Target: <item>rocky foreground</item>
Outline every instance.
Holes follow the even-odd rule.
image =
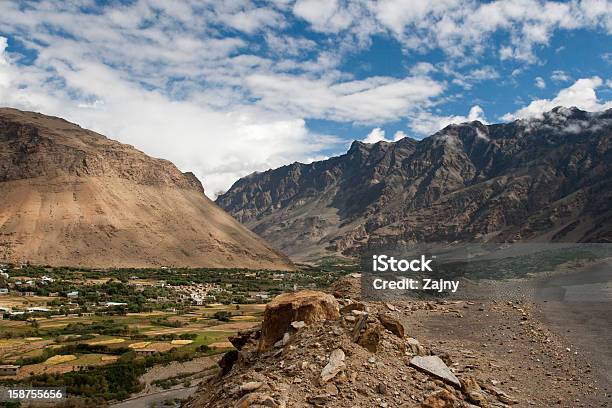
[[[229,339],[237,350],[227,353],[220,361],[224,374],[204,385],[184,406],[191,408],[220,407],[308,407],[314,406],[347,407],[497,407],[521,406],[604,407],[612,403],[609,391],[582,355],[541,324],[532,306],[516,302],[494,303],[408,301],[395,303],[367,302],[358,299],[358,278],[352,276],[337,282],[332,294],[308,291],[278,296],[267,307],[261,327],[240,333]]]

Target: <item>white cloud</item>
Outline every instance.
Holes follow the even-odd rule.
[[[372,130],[362,141],[365,143],[376,143],[381,141],[388,142],[395,142],[405,137],[408,137],[406,133],[400,130],[396,131],[394,135],[393,139],[387,139],[385,136],[385,130],[377,127]]]
[[[565,82],[571,80],[571,77],[565,71],[561,70],[554,70],[551,76],[551,79],[556,82]]]
[[[411,122],[410,127],[416,133],[426,136],[430,135],[447,126],[450,124],[458,124],[468,122],[479,121],[487,125],[487,121],[483,109],[477,105],[473,105],[467,116],[442,116],[436,115],[426,112],[419,113]]]
[[[612,32],[612,9],[606,0],[580,0],[569,2],[533,0],[500,0],[488,2],[479,2],[468,0],[411,1],[401,0],[392,0],[341,2],[337,0],[298,0],[293,10],[295,15],[309,22],[315,31],[331,33],[347,32],[371,34],[385,30],[395,36],[406,49],[421,51],[439,48],[448,55],[462,60],[470,57],[482,55],[485,50],[492,48],[503,59],[515,59],[533,63],[537,62],[534,51],[537,47],[548,45],[551,37],[557,30],[571,30],[583,28],[596,29]],[[501,43],[487,40],[498,32],[506,33],[509,39]]]
[[[393,140],[396,141],[400,140],[406,137],[408,137],[408,135],[404,132],[400,130],[399,130],[395,132]]]
[[[324,32],[336,32],[348,28],[353,22],[353,18],[348,11],[340,7],[337,0],[298,0],[293,7],[293,11],[295,15],[309,22],[314,30]]]
[[[385,132],[383,129],[379,128],[374,128],[362,141],[366,143],[376,143],[380,141],[388,141],[385,137]]]
[[[541,77],[536,77],[535,80],[535,86],[540,89],[542,89],[546,88],[546,84],[545,80]]]
[[[603,80],[596,76],[591,78],[585,78],[579,79],[569,87],[561,90],[553,99],[540,99],[534,100],[528,105],[520,109],[513,113],[508,113],[503,116],[502,120],[509,121],[520,118],[541,117],[543,113],[549,111],[558,106],[569,107],[575,106],[580,109],[588,111],[599,111],[612,108],[612,101],[599,101],[595,90],[603,85]]]
[[[337,82],[326,79],[311,79],[304,77],[256,74],[245,79],[254,97],[259,98],[257,103],[270,109],[308,117],[316,117],[339,121],[354,121],[362,123],[374,123],[400,119],[417,107],[430,106],[432,98],[441,94],[444,88],[443,84],[426,77],[408,77],[401,79],[386,77],[371,77],[365,80]]]
[[[0,104],[60,116],[125,143],[131,144],[153,156],[169,159],[183,171],[193,171],[202,181],[209,195],[228,188],[236,179],[257,170],[272,168],[297,160],[304,161],[317,156],[317,152],[337,142],[333,137],[311,134],[302,118],[271,113],[256,107],[241,106],[227,112],[218,112],[191,101],[174,101],[158,91],[146,90],[122,78],[117,72],[100,63],[72,60],[71,66],[59,63],[55,65],[57,74],[63,78],[62,86],[56,86],[46,73],[34,67],[16,70],[8,61],[3,51],[0,56]],[[93,99],[73,100],[74,89],[85,95],[94,95]],[[4,43],[0,36],[0,47],[4,52]]]

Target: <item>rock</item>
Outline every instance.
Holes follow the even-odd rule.
[[[412,354],[422,356],[426,354],[425,348],[423,347],[417,339],[411,338],[406,339],[406,343],[409,349]]]
[[[288,344],[291,338],[290,334],[287,332],[285,332],[282,338],[273,345],[274,348],[281,347],[283,347]]]
[[[268,395],[260,393],[248,393],[238,400],[234,406],[234,408],[248,408],[254,406],[263,406],[275,408],[280,406],[273,398]]]
[[[338,395],[338,389],[335,384],[331,383],[327,383],[324,388],[327,394],[330,395],[334,396]]]
[[[340,311],[341,314],[348,314],[355,310],[360,311],[366,311],[366,307],[363,303],[357,302],[353,303],[351,303],[341,308]]]
[[[465,394],[466,398],[469,402],[473,403],[480,407],[484,408],[488,408],[489,404],[487,399],[485,393],[480,391],[469,391],[471,392]]]
[[[381,382],[377,385],[377,389],[378,393],[382,394],[383,395],[387,395],[388,393],[387,385],[385,383]]]
[[[338,298],[351,298],[356,299],[360,297],[361,291],[361,274],[350,274],[339,279],[330,287],[334,296]]]
[[[382,336],[382,327],[376,324],[369,326],[363,334],[362,333],[357,342],[357,343],[372,353],[377,353],[378,345]]]
[[[222,375],[227,374],[232,368],[238,359],[239,355],[238,350],[230,350],[224,354],[218,362],[218,364],[222,371]]]
[[[324,406],[330,399],[331,395],[327,394],[317,394],[319,395],[312,396],[308,396],[307,399],[308,403],[312,404],[316,406]]]
[[[306,327],[306,323],[303,321],[295,321],[291,323],[291,325],[294,329],[298,330],[302,328]]]
[[[383,326],[388,330],[400,338],[404,338],[404,328],[401,322],[396,318],[390,315],[379,313],[378,317]]]
[[[436,391],[426,396],[421,406],[423,408],[454,408],[459,407],[459,401],[450,391],[443,389],[442,390]]]
[[[346,366],[344,362],[345,356],[344,352],[340,349],[334,349],[330,355],[328,364],[322,369],[320,376],[320,380],[322,384],[326,383],[332,379],[340,372],[345,369]]]
[[[317,291],[305,290],[299,292],[282,294],[274,298],[271,302],[267,304],[264,314],[261,335],[258,348],[260,352],[268,349],[279,340],[283,338],[284,333],[288,332],[293,321],[302,321],[306,324],[311,324],[320,321],[336,319],[339,317],[339,304],[333,296]]]
[[[353,342],[357,342],[361,334],[361,331],[365,326],[367,322],[368,316],[369,315],[365,314],[359,317],[353,329],[351,337]]]
[[[418,369],[434,376],[458,388],[461,388],[461,383],[444,362],[438,356],[415,356],[410,361],[410,365]]]
[[[498,400],[499,401],[505,404],[512,405],[518,404],[519,402],[518,400],[510,396],[504,392],[500,390],[496,389],[495,392],[496,396]]]
[[[256,344],[261,334],[261,326],[257,325],[256,327],[249,329],[240,331],[234,335],[228,337],[229,342],[238,350],[241,350],[245,345],[249,344]]]
[[[262,387],[263,383],[258,381],[252,381],[243,384],[239,386],[239,391],[243,393],[247,393],[252,392]]]

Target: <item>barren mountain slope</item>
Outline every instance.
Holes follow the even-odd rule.
[[[39,264],[99,267],[136,267],[159,266],[275,268],[285,269],[292,267],[286,258],[272,249],[260,238],[242,226],[205,196],[202,186],[192,173],[182,173],[169,161],[149,157],[131,146],[122,144],[63,120],[35,113],[3,108],[0,112],[0,239],[0,262],[29,262]]]
[[[521,120],[506,124],[490,125],[474,122],[448,126],[430,137],[418,141],[406,138],[394,143],[382,142],[371,144],[354,142],[346,154],[323,161],[309,164],[296,163],[276,169],[250,175],[236,182],[229,191],[217,199],[217,203],[237,219],[295,259],[308,259],[330,254],[351,254],[363,248],[405,242],[491,241],[496,242],[529,241],[608,242],[612,239],[612,111],[589,113],[573,108],[556,108],[539,119]]]

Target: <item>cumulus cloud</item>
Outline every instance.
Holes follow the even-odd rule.
[[[373,123],[399,119],[411,112],[415,106],[425,107],[431,105],[431,100],[442,93],[445,85],[427,77],[408,77],[401,79],[386,77],[372,77],[364,80],[337,82],[326,79],[312,79],[305,77],[269,75],[255,74],[245,79],[253,95],[259,99],[256,103],[276,111],[289,112],[294,114],[340,121],[354,121],[364,123]]]
[[[392,139],[387,139],[385,136],[385,130],[377,127],[372,130],[362,141],[365,143],[376,143],[381,141],[388,142],[395,142],[405,137],[408,137],[406,133],[400,130],[396,131]]]
[[[603,80],[596,76],[591,78],[585,78],[579,79],[569,87],[561,90],[553,99],[538,99],[534,100],[526,106],[512,113],[508,113],[502,116],[502,120],[509,121],[520,118],[541,117],[543,113],[549,111],[555,107],[559,106],[570,107],[574,106],[580,109],[588,111],[599,111],[612,108],[612,101],[599,101],[595,90],[604,84]]]
[[[473,105],[467,116],[456,116],[452,115],[448,116],[442,116],[436,115],[426,112],[419,113],[411,122],[410,126],[413,131],[424,136],[430,135],[450,124],[458,124],[468,122],[479,121],[487,125],[487,121],[483,109],[477,105]]]
[[[546,84],[545,80],[541,77],[536,77],[535,80],[535,86],[540,89],[542,89],[546,88]]]
[[[332,137],[309,132],[302,118],[271,113],[256,107],[237,107],[231,111],[219,112],[188,100],[180,101],[172,100],[161,92],[143,89],[129,81],[122,79],[119,74],[103,64],[81,61],[77,65],[56,65],[56,72],[63,78],[62,87],[56,87],[46,74],[35,68],[17,70],[9,64],[5,52],[0,54],[0,104],[60,116],[125,143],[129,143],[155,157],[161,157],[171,160],[183,171],[194,171],[201,179],[209,195],[226,189],[238,178],[258,170],[272,168],[294,161],[305,161],[317,156],[319,151],[339,141]],[[75,100],[73,95],[74,90],[93,96]],[[0,36],[0,49],[6,45]]]

